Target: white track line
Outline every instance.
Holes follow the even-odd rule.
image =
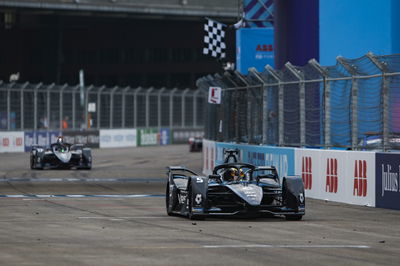
[[[201,247],[206,248],[352,248],[365,249],[370,248],[370,246],[362,245],[293,245],[287,244],[289,245],[205,245]]]

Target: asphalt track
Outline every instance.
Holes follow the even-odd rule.
[[[201,153],[189,153],[186,144],[173,146],[93,150],[94,166],[91,171],[61,170],[40,170],[33,171],[28,168],[28,153],[0,154],[0,265],[400,265],[400,212],[396,211],[307,199],[306,215],[302,221],[287,221],[282,218],[230,219],[213,218],[194,222],[181,217],[170,217],[166,215],[164,205],[165,167],[169,165],[184,165],[200,172],[201,162]]]

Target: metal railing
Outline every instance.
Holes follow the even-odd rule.
[[[282,70],[276,70],[266,65],[264,72],[258,72],[252,67],[249,72],[246,76],[236,71],[228,71],[222,74],[208,75],[197,80],[197,87],[207,92],[210,86],[222,87],[222,101],[221,105],[207,104],[207,120],[205,124],[205,137],[212,140],[284,146],[309,147],[322,147],[326,148],[339,147],[350,149],[377,149],[381,150],[400,149],[400,54],[379,56],[369,53],[358,59],[338,58],[335,66],[320,66],[316,60],[310,60],[308,64],[302,67],[294,66],[288,62]]]
[[[113,88],[89,86],[83,89],[79,86],[34,84],[4,83],[0,82],[0,130],[36,130],[59,129],[84,129],[153,127],[186,128],[201,128],[204,123],[204,116],[205,94],[202,90],[188,90],[147,88],[113,87]]]

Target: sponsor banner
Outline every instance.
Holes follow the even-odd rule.
[[[0,132],[0,153],[7,152],[23,152],[24,150],[24,132],[15,131],[12,131],[8,132]]]
[[[68,143],[75,144],[83,144],[88,147],[93,148],[99,148],[100,141],[99,134],[99,130],[77,131],[79,130],[75,131],[64,131],[63,133],[64,141]]]
[[[137,145],[137,138],[136,129],[103,129],[105,130],[100,130],[99,134],[100,136],[100,142],[99,144],[100,148],[124,147],[136,147]]]
[[[203,140],[203,146],[202,150],[203,160],[203,174],[208,175],[212,174],[213,169],[214,169],[216,157],[216,142],[204,139]]]
[[[400,153],[376,153],[376,207],[395,209],[400,210],[400,169]]]
[[[167,145],[171,143],[170,139],[171,131],[169,128],[161,128],[160,131],[160,143],[158,144],[163,145]]]
[[[200,129],[175,129],[173,130],[172,131],[172,143],[175,144],[184,144],[188,143],[190,137],[203,137],[204,133],[204,131]]]
[[[371,152],[357,152],[303,149],[296,149],[295,154],[295,173],[302,177],[307,197],[359,205],[375,206],[375,153]]]
[[[274,66],[274,31],[272,27],[268,28],[241,28],[236,31],[236,42],[237,52],[236,56],[237,68],[240,73],[244,74],[248,74],[248,68],[254,67],[260,72],[264,71],[266,65]]]
[[[62,135],[60,131],[26,131],[24,134],[25,145],[24,145],[26,153],[27,152],[31,151],[31,146],[35,144],[35,145],[48,146],[52,143],[56,142],[57,137]]]
[[[279,175],[281,177],[290,175],[294,175],[294,148],[280,148],[268,146],[245,145],[222,143],[217,142],[216,146],[217,148],[216,165],[224,163],[224,155],[223,153],[224,149],[234,149],[238,148],[240,151],[239,160],[243,162],[250,163],[258,166],[267,165],[271,165],[276,167]]]
[[[145,129],[137,129],[137,146],[157,145],[158,143],[159,145],[159,133],[158,129],[154,128],[147,128]]]

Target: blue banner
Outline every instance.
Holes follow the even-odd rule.
[[[25,145],[25,151],[27,152],[31,151],[31,146],[35,144],[38,145],[45,146],[45,147],[50,145],[51,143],[55,143],[57,138],[57,137],[62,135],[60,131],[25,131],[24,141]]]
[[[274,67],[274,32],[273,28],[242,28],[237,30],[236,39],[237,51],[236,62],[238,71],[245,75],[248,73],[248,68],[255,67],[259,72],[263,72],[267,64]]]
[[[400,210],[400,178],[400,154],[388,153],[376,153],[376,207],[393,209]]]
[[[224,158],[223,149],[233,149],[238,148],[240,151],[239,159],[241,162],[250,163],[259,166],[267,165],[270,166],[275,166],[277,169],[280,177],[291,175],[294,175],[295,171],[294,162],[294,148],[280,148],[268,146],[239,145],[235,144],[230,144],[217,142],[216,145],[217,149],[216,154],[216,165],[222,164],[224,162]]]
[[[161,128],[160,131],[160,145],[167,145],[171,143],[170,140],[170,129],[168,128]]]

